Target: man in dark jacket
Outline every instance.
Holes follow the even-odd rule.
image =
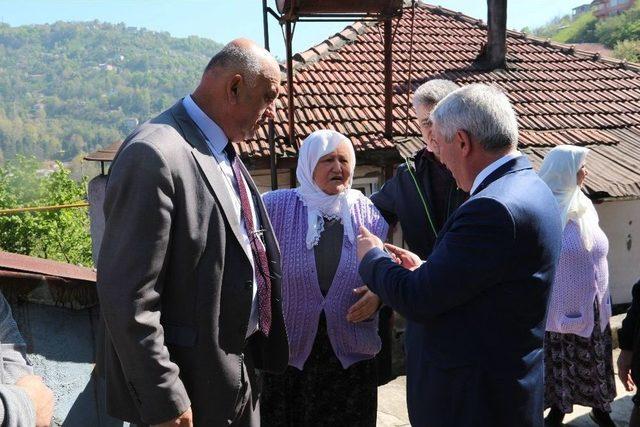
[[[459,86],[448,80],[436,79],[423,84],[414,92],[413,105],[425,147],[416,153],[413,158],[398,167],[396,175],[384,184],[381,190],[371,196],[372,201],[390,225],[394,225],[399,222],[403,232],[403,237],[411,251],[426,259],[430,254],[439,231],[450,215],[469,195],[458,188],[450,172],[439,160],[435,152],[436,148],[431,140],[431,123],[428,116],[438,102]],[[385,306],[380,310],[380,333],[383,343],[382,351],[377,355],[379,383],[383,384],[394,378],[391,372],[391,341],[392,309]],[[411,325],[407,325],[407,333],[411,334]]]
[[[439,231],[450,215],[459,205],[467,199],[468,194],[458,188],[451,174],[439,160],[436,148],[432,142],[429,114],[436,104],[447,95],[459,87],[451,81],[438,79],[429,81],[420,86],[414,94],[413,103],[419,127],[426,147],[416,153],[414,158],[399,166],[396,175],[384,184],[381,190],[371,196],[372,201],[391,226],[399,222],[403,232],[403,236],[410,250],[425,260],[430,254]]]
[[[632,303],[618,333],[619,344],[621,351],[617,361],[619,377],[627,391],[633,391],[640,380],[640,348],[638,348],[640,335],[640,279],[632,288]],[[640,395],[637,393],[633,398],[634,406],[629,423],[629,427],[640,427]]]

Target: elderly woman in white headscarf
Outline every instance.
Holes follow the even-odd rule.
[[[360,279],[356,254],[356,234],[362,224],[384,240],[389,227],[371,202],[361,193],[351,188],[355,163],[355,155],[351,142],[343,135],[330,129],[314,132],[304,140],[299,153],[297,172],[299,187],[289,190],[279,190],[265,194],[264,199],[282,254],[282,301],[290,351],[288,368],[282,376],[266,376],[261,399],[261,417],[263,425],[301,426],[318,425],[374,426],[376,421],[377,397],[376,367],[373,358],[380,349],[381,343],[377,331],[377,311],[380,305],[378,297],[367,289]]]
[[[559,204],[564,226],[562,248],[549,304],[544,345],[545,351],[545,404],[552,409],[545,420],[545,426],[560,426],[565,413],[572,412],[574,404],[591,407],[590,417],[600,426],[615,426],[609,415],[616,393],[612,357],[612,342],[609,321],[611,314],[610,296],[608,287],[607,238],[599,226],[597,213],[591,201],[581,190],[586,174],[587,148],[565,145],[552,149],[543,160],[539,175],[553,191]]]

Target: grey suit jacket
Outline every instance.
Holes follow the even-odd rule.
[[[179,101],[173,107],[138,128],[125,140],[111,166],[104,206],[106,223],[98,264],[98,291],[103,319],[106,326],[104,354],[98,357],[99,368],[107,379],[107,409],[110,414],[126,421],[151,424],[165,421],[180,414],[191,405],[196,425],[226,425],[234,416],[242,382],[243,357],[250,351],[257,368],[275,372],[284,371],[288,361],[288,348],[281,305],[280,254],[267,214],[254,183],[245,168],[245,175],[261,218],[272,275],[272,329],[268,338],[256,333],[247,343],[245,339],[252,302],[253,270],[241,241],[239,225],[220,170],[207,145]]]

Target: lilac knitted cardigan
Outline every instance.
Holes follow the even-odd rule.
[[[569,221],[565,227],[563,235],[562,248],[552,289],[547,318],[546,331],[577,335],[587,338],[591,336],[594,326],[594,300],[598,305],[600,316],[600,327],[603,332],[611,318],[611,305],[608,284],[608,265],[607,261],[608,245],[607,237],[598,226],[594,233],[594,244],[590,253],[585,247],[581,238],[579,228],[575,222]]]
[[[358,264],[355,245],[344,236],[340,261],[331,286],[325,298],[322,294],[318,282],[315,262],[314,249],[307,249],[305,242],[307,227],[307,210],[294,190],[277,190],[263,195],[264,202],[272,222],[274,232],[279,242],[282,256],[282,301],[286,328],[289,341],[289,364],[301,370],[310,354],[316,335],[320,314],[324,310],[326,318],[329,338],[335,354],[345,369],[356,362],[374,357],[380,349],[381,344],[377,331],[377,314],[372,319],[357,323],[351,323],[346,320],[348,308],[360,298],[353,293],[353,289],[364,285],[358,273]],[[363,196],[352,207],[352,216],[355,232],[362,223],[373,233],[384,240],[388,230],[387,224],[371,202]]]

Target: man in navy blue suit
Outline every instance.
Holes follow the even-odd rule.
[[[508,427],[541,427],[543,423],[543,340],[547,302],[561,243],[562,228],[556,201],[548,187],[537,176],[526,157],[517,151],[518,134],[516,116],[506,96],[499,89],[475,83],[455,91],[439,102],[430,116],[439,156],[452,173],[459,187],[472,196],[452,214],[440,232],[432,254],[424,262],[411,252],[389,245],[394,259],[384,252],[382,242],[363,228],[358,238],[359,271],[365,283],[387,304],[407,318],[410,323],[406,336],[408,405],[411,424],[416,427],[475,426]]]

